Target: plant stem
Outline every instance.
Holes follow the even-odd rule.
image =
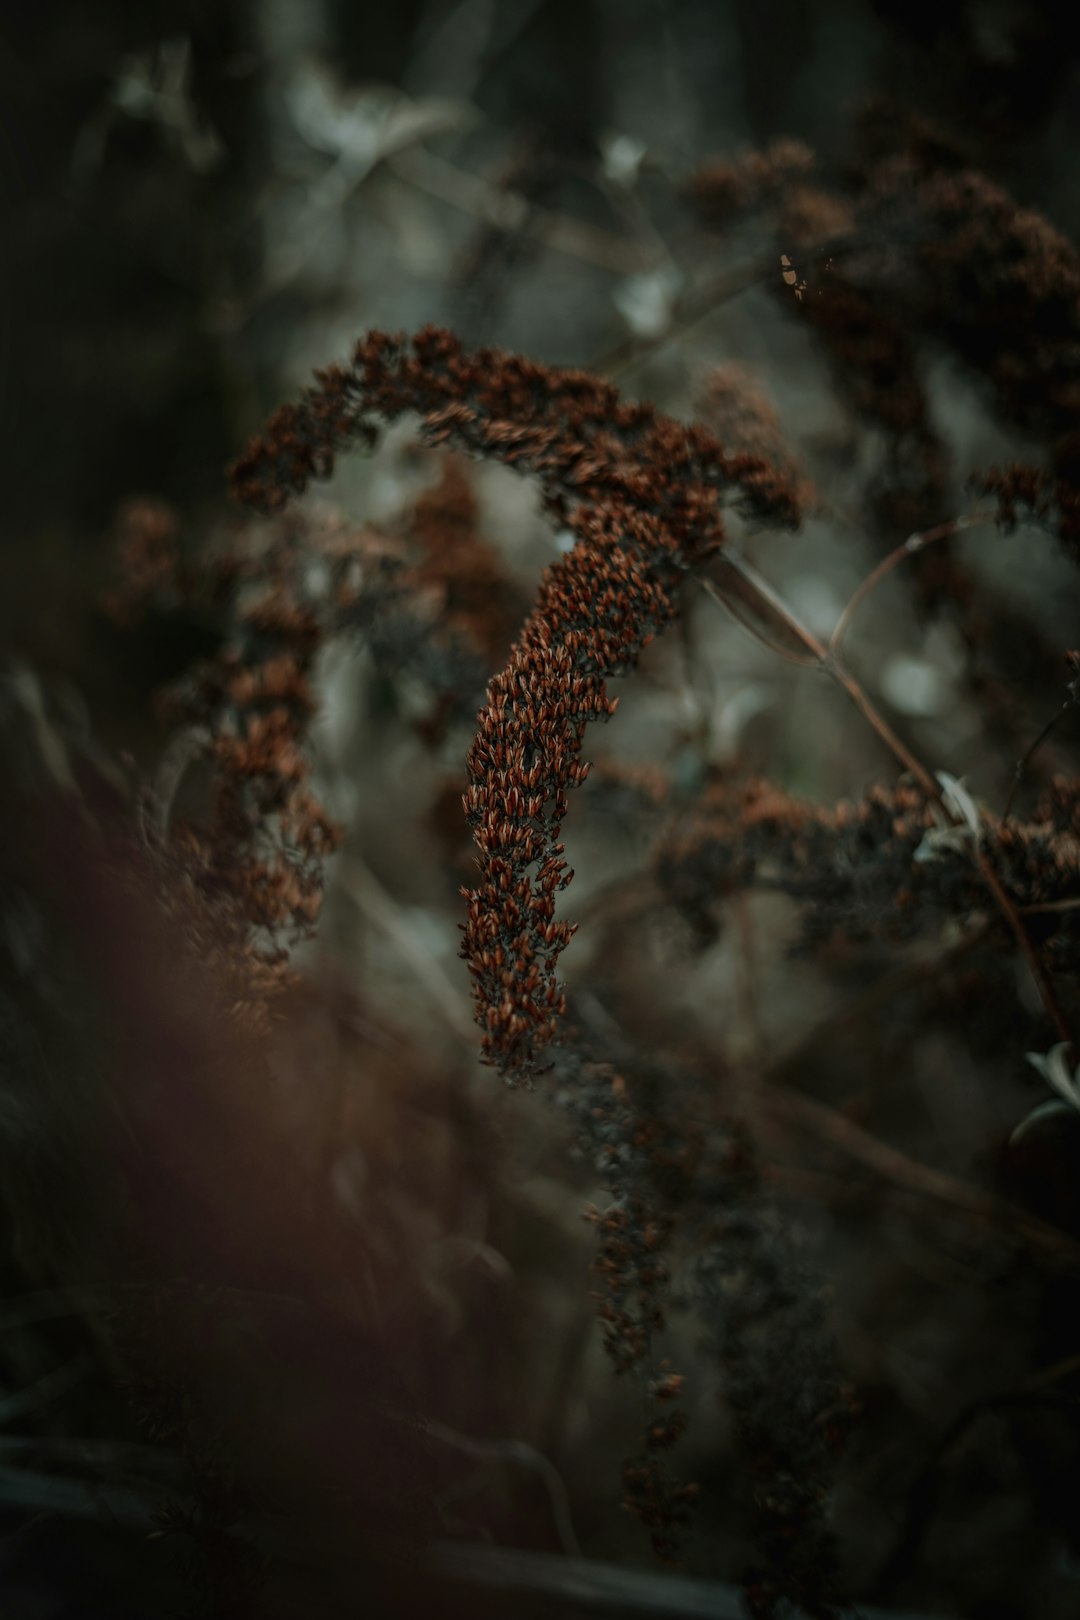
[[[963,530],[991,522],[991,518],[973,514],[948,521],[932,529],[913,534],[881,561],[859,584],[842,611],[829,641],[829,652],[838,653],[843,638],[859,606],[882,579],[907,557],[920,551],[933,543],[946,539]]]
[[[1071,695],[1060,708],[1043,727],[1014,768],[1014,774],[1002,816],[1003,825],[1009,820],[1016,791],[1033,756],[1048,737],[1068,710],[1076,705]]]

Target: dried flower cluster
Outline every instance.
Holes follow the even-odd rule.
[[[1014,529],[1021,520],[1040,522],[1055,531],[1072,556],[1080,559],[1080,442],[1074,434],[1060,444],[1051,467],[1015,462],[1003,468],[992,468],[968,481],[972,494],[989,496],[996,504],[999,521],[1006,530]]]
[[[835,1469],[855,1417],[854,1393],[840,1376],[819,1282],[807,1271],[779,1214],[744,1177],[742,1187],[726,1192],[724,1210],[709,1236],[701,1240],[696,1276],[698,1310],[725,1377],[724,1397],[733,1416],[750,1483],[749,1528],[758,1563],[744,1574],[744,1588],[751,1615],[768,1618],[792,1602],[814,1617],[835,1615],[838,1571],[830,1507]]]
[[[124,581],[107,599],[114,616],[129,624],[151,605],[162,610],[181,600],[220,630],[222,648],[163,696],[160,710],[178,732],[155,785],[143,794],[143,826],[162,875],[162,900],[168,907],[185,906],[185,931],[218,962],[222,982],[234,989],[236,1011],[258,1023],[270,998],[289,981],[288,950],[315,927],[322,899],[325,862],[342,837],[312,789],[308,729],[315,710],[315,665],[323,647],[338,636],[364,637],[384,675],[410,668],[433,694],[434,706],[425,734],[435,738],[448,721],[473,716],[493,659],[508,642],[509,588],[492,552],[478,536],[475,502],[461,468],[448,460],[437,484],[421,496],[405,533],[394,537],[353,529],[331,513],[286,514],[272,524],[230,535],[195,558],[183,553],[172,514],[154,503],[135,503],[122,515],[120,553]],[[209,772],[205,813],[182,817],[172,812],[185,775]]]
[[[406,539],[421,549],[420,561],[402,579],[402,589],[432,594],[432,636],[444,644],[448,638],[474,650],[485,675],[505,658],[514,634],[516,603],[497,552],[480,536],[478,503],[461,461],[449,455],[444,461],[439,481],[419,497],[410,515]],[[479,680],[478,689],[482,694],[484,679]],[[466,683],[457,681],[455,689]]]
[[[802,142],[779,138],[762,151],[745,151],[734,159],[710,162],[698,168],[687,189],[694,204],[710,223],[724,224],[735,214],[758,210],[778,201],[814,173],[816,162],[813,152]]]
[[[613,1199],[606,1209],[585,1210],[598,1235],[599,1315],[608,1352],[618,1373],[643,1375],[649,1410],[642,1449],[623,1462],[624,1508],[645,1523],[658,1556],[671,1563],[680,1551],[699,1487],[678,1478],[667,1459],[689,1424],[681,1404],[686,1379],[661,1352],[673,1295],[688,1294],[705,1334],[707,1352],[720,1369],[722,1397],[739,1435],[750,1482],[749,1533],[760,1563],[745,1573],[753,1613],[770,1616],[784,1600],[802,1602],[812,1614],[831,1614],[837,1578],[828,1517],[832,1480],[852,1419],[854,1397],[840,1377],[818,1287],[763,1185],[750,1135],[712,1106],[699,1076],[637,1059],[617,1070],[563,1043],[554,1066],[555,1099],[574,1122],[579,1152],[594,1165]]]
[[[557,894],[570,880],[559,837],[571,790],[588,772],[580,757],[586,725],[615,711],[605,680],[633,669],[646,644],[674,617],[676,588],[687,570],[704,562],[724,541],[720,505],[731,494],[756,521],[793,525],[799,520],[801,489],[792,477],[755,453],[729,450],[702,427],[686,427],[643,405],[624,404],[612,386],[582,372],[562,372],[495,351],[464,352],[450,333],[427,329],[411,343],[374,333],[359,344],[350,369],[330,368],[297,405],[283,407],[233,470],[238,498],[264,511],[277,511],[314,476],[328,475],[338,449],[372,438],[374,420],[419,411],[423,436],[499,460],[537,477],[548,509],[574,533],[575,547],[544,574],[535,608],[523,627],[505,669],[492,680],[468,762],[470,784],[464,803],[480,855],[481,881],[469,891],[463,950],[474,978],[484,1055],[512,1079],[528,1079],[566,1006],[555,965],[575,928],[555,915]]]
[[[722,230],[740,216],[770,212],[776,248],[811,276],[806,295],[790,303],[814,328],[830,358],[842,393],[887,435],[887,459],[869,493],[871,509],[886,529],[901,534],[941,520],[947,492],[947,459],[925,398],[916,343],[927,336],[944,343],[988,382],[996,410],[1010,423],[1043,439],[1057,459],[1051,475],[1030,468],[1013,498],[1045,515],[1049,496],[1060,511],[1060,533],[1069,544],[1076,543],[1077,470],[1066,446],[1080,410],[1080,255],[1041,215],[1019,206],[1005,191],[965,164],[964,152],[927,122],[875,100],[864,112],[860,135],[861,159],[841,185],[821,180],[812,154],[785,140],[734,162],[702,166],[688,190],[704,221]],[[1036,501],[1031,480],[1048,482]],[[791,294],[778,271],[776,292]]]
[[[127,501],[118,516],[116,554],[120,580],[104,597],[104,607],[120,623],[130,623],[144,611],[148,603],[166,597],[176,580],[180,562],[176,515],[161,502],[142,499]]]
[[[695,403],[695,418],[722,444],[732,449],[756,455],[782,472],[797,493],[798,506],[805,513],[810,514],[818,503],[818,496],[811,482],[801,475],[787,445],[779,415],[758,377],[746,366],[732,362],[710,368],[701,380]]]
[[[593,1269],[600,1282],[596,1295],[606,1350],[618,1374],[643,1377],[648,1408],[643,1447],[623,1462],[624,1509],[644,1523],[657,1556],[668,1564],[676,1561],[699,1487],[677,1477],[666,1459],[687,1428],[687,1411],[673,1404],[682,1396],[684,1378],[659,1351],[670,1305],[674,1251],[679,1229],[693,1205],[696,1170],[702,1147],[699,1130],[675,1126],[672,1076],[636,1062],[626,1075],[604,1062],[590,1061],[578,1047],[563,1043],[557,1054],[554,1072],[555,1099],[574,1123],[578,1153],[596,1168],[612,1200],[603,1211],[589,1204],[584,1216],[597,1230],[598,1250]]]
[[[327,596],[337,607],[352,594],[347,573],[358,547],[342,534],[292,526],[259,536],[259,545],[233,543],[204,559],[200,568],[177,559],[172,573],[153,578],[150,600],[176,590],[219,622],[224,643],[219,654],[201,665],[162,700],[163,713],[178,727],[177,738],[154,787],[144,795],[143,827],[162,875],[162,894],[174,905],[186,894],[191,923],[222,966],[245,961],[254,973],[247,1016],[260,1019],[268,996],[286,983],[288,948],[314,927],[321,901],[323,863],[340,836],[311,789],[306,734],[314,710],[313,667],[327,625]],[[202,817],[172,815],[184,778],[208,769],[208,805]],[[315,558],[321,549],[330,584],[321,578]],[[237,995],[238,1011],[248,999]]]
[[[874,787],[859,802],[824,806],[791,797],[764,780],[723,777],[709,786],[657,845],[654,870],[661,889],[690,924],[698,944],[708,944],[717,935],[721,903],[751,886],[785,893],[805,904],[804,939],[808,945],[835,938],[860,943],[883,938],[899,941],[916,937],[937,921],[987,910],[989,896],[971,857],[972,835],[945,823],[937,807],[914,786]],[[1061,779],[1044,794],[1024,821],[1006,820],[982,810],[980,840],[993,851],[996,864],[1018,906],[1034,906],[1080,898],[1076,797],[1073,783]],[[1069,935],[1069,914],[1063,910],[1053,927]]]

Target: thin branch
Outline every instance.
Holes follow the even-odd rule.
[[[841,662],[799,618],[771,584],[750,564],[733,553],[722,553],[720,562],[736,573],[741,580],[808,651],[812,657],[847,693],[888,748],[929,797],[941,806],[955,825],[957,818],[946,808],[941,786],[901,740],[874,706],[862,687]],[[705,589],[713,582],[712,596],[719,594],[714,582],[704,579]]]
[[[1003,825],[1009,820],[1016,791],[1031,760],[1041,745],[1049,736],[1068,710],[1075,706],[1075,700],[1070,696],[1061,707],[1042,728],[1023,756],[1016,764],[1013,777],[1002,816]]]
[[[687,337],[699,326],[706,323],[723,304],[752,287],[766,282],[775,274],[776,262],[774,253],[747,260],[687,293],[680,302],[677,316],[665,329],[653,335],[628,333],[590,361],[590,369],[600,374],[615,377],[631,368],[650,353],[678,339]]]
[[[680,301],[677,316],[668,327],[649,336],[629,334],[593,359],[589,369],[614,377],[629,369],[651,353],[693,333],[696,328],[706,323],[723,304],[754,286],[775,283],[779,266],[776,252],[771,249],[736,265],[688,291]],[[807,248],[807,257],[818,259],[839,257],[846,252],[856,250],[868,239],[862,232],[823,240]]]
[[[912,534],[898,547],[887,556],[866,576],[853,593],[840,615],[829,642],[829,652],[837,654],[844,636],[858,608],[879,582],[906,558],[921,551],[931,544],[944,540],[963,530],[991,522],[992,518],[973,515],[948,521],[934,528]]]
[[[1048,1013],[1059,1035],[1074,1055],[1077,1051],[1070,1024],[1061,1005],[1052,981],[1030,937],[1014,902],[994,870],[987,856],[977,848],[976,859],[985,881],[990,888],[1024,955]]]
[[[776,1085],[761,1088],[762,1108],[782,1123],[805,1128],[823,1142],[872,1171],[875,1176],[911,1194],[938,1202],[1022,1241],[1028,1247],[1075,1267],[1080,1265],[1080,1244],[1056,1227],[987,1194],[956,1177],[919,1162],[870,1133],[850,1119],[805,1094]]]
[[[590,263],[621,276],[636,275],[649,268],[639,248],[622,237],[585,221],[559,214],[535,204],[519,192],[500,187],[416,146],[386,158],[387,168],[418,189],[482,220],[486,225],[510,234],[522,233],[538,241],[546,248]]]

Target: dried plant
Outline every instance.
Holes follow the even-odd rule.
[[[409,338],[373,332],[273,417],[231,468],[232,493],[254,518],[210,543],[190,543],[166,510],[141,502],[125,512],[115,613],[130,624],[147,605],[198,613],[217,645],[162,701],[174,737],[155,778],[137,788],[123,837],[85,863],[123,896],[122,928],[149,941],[135,1048],[150,1048],[166,935],[184,969],[171,1097],[187,1062],[200,1109],[230,1064],[240,1073],[230,1109],[246,1106],[289,1040],[311,1038],[318,1072],[348,1018],[319,1039],[294,950],[312,938],[345,834],[318,794],[312,731],[329,647],[361,642],[382,678],[417,681],[429,704],[417,728],[432,771],[464,755],[454,787],[475,857],[458,916],[481,1057],[510,1086],[541,1091],[588,1187],[594,1298],[608,1360],[642,1394],[642,1441],[622,1463],[622,1502],[669,1565],[692,1544],[695,1505],[717,1488],[695,1436],[710,1379],[720,1394],[741,1483],[727,1500],[745,1597],[754,1616],[833,1615],[875,1584],[837,1523],[852,1428],[878,1420],[845,1358],[860,1354],[823,1281],[828,1259],[863,1246],[869,1296],[886,1273],[857,1199],[884,1185],[940,1219],[957,1249],[1075,1293],[1080,1227],[1068,1196],[1032,1197],[1030,1151],[1073,1114],[1080,934],[1080,794],[1062,738],[1078,702],[1077,656],[988,586],[961,537],[978,526],[1049,525],[1077,561],[1080,260],[1064,238],[976,171],[943,134],[878,109],[868,116],[859,164],[831,176],[795,141],[699,169],[686,194],[714,236],[747,227],[764,235],[775,296],[819,345],[837,394],[876,449],[857,498],[873,560],[827,637],[746,555],[754,534],[830,515],[833,499],[749,374],[724,364],[701,379],[692,424],[626,398],[604,378],[462,343],[432,326]],[[439,1412],[438,1357],[422,1343],[444,1317],[487,1334],[490,1317],[447,1284],[433,1256],[455,1240],[495,1277],[510,1269],[492,1243],[454,1230],[475,1179],[509,1225],[517,1207],[493,1166],[501,1151],[468,1084],[455,988],[428,962],[455,1055],[438,1063],[360,1004],[362,1071],[392,1095],[337,1091],[293,1158],[271,1122],[259,1156],[306,1214],[268,1218],[274,1264],[241,1243],[241,1268],[328,1313],[334,1357],[358,1355],[371,1389],[352,1390],[354,1433],[391,1447],[413,1419],[405,1384],[425,1398],[388,1494],[395,1537],[424,1536],[468,1487],[432,1459],[440,1442],[489,1460],[501,1442],[464,1439]],[[704,610],[719,606],[787,664],[828,677],[889,775],[821,800],[742,736],[724,759],[673,747],[664,759],[588,761],[589,726],[616,713],[610,682],[640,672],[651,644],[678,622],[691,687]],[[955,627],[980,736],[1014,784],[1000,809],[925,758],[939,743],[880,702],[847,661],[843,644],[865,602],[890,576],[922,615]],[[983,1101],[964,1105],[984,1137],[959,1161],[927,1162],[923,1115],[955,1105],[908,1075],[902,1104],[865,1080],[859,1040],[889,1064],[911,1017],[931,1030],[969,1028],[967,1057],[996,1066]],[[413,417],[438,474],[397,523],[369,528],[299,498],[401,417]],[[1042,444],[1047,461],[963,470],[981,506],[955,512],[954,454],[927,381],[932,343],[979,379],[998,422]],[[526,612],[485,523],[467,458],[498,463],[532,479],[559,544]],[[832,1009],[779,1056],[760,1028],[789,1010],[754,1006],[755,919],[777,904],[789,944]],[[572,878],[563,824],[584,783],[580,822],[634,836],[639,864],[585,897],[582,915],[597,954],[569,984],[560,975],[578,925],[561,908]],[[257,1445],[240,1468],[213,1460],[196,1470],[197,1514],[178,1507],[168,1529],[237,1532],[259,1474]],[[741,1045],[699,1008],[684,1030],[671,978],[710,973],[726,949],[744,963],[748,986],[726,1015],[759,1026]],[[458,1177],[425,1135],[442,1105],[482,1146]],[[138,1311],[127,1332],[159,1373],[158,1414],[176,1392],[168,1355]],[[1008,1076],[1008,1064],[1047,1076],[1060,1095],[1052,1121]],[[797,1197],[814,1177],[829,1218],[813,1254]],[[334,1459],[344,1518],[378,1486]],[[150,1232],[138,1264],[190,1255],[183,1238]],[[794,1132],[815,1139],[835,1174],[777,1147]],[[443,790],[431,858],[456,871]],[[1076,1349],[1056,1343],[1051,1381],[1075,1380]],[[204,994],[208,1037],[184,1043],[183,1024]],[[289,1511],[299,1517],[311,1459],[301,1446]],[[302,1362],[311,1345],[289,1329],[276,1341]],[[897,1559],[879,1559],[878,1596],[896,1583]],[[1009,654],[1025,636],[1032,643],[1021,679]],[[342,1307],[338,1271],[365,1285]],[[1066,1186],[1069,1148],[1043,1180]],[[562,1495],[552,1486],[557,1528],[567,1546]]]

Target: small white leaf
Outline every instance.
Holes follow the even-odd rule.
[[[1080,1069],[1075,1076],[1070,1073],[1067,1062],[1067,1055],[1070,1049],[1069,1043],[1060,1042],[1045,1055],[1034,1053],[1026,1054],[1027,1059],[1053,1089],[1073,1107],[1080,1110]]]
[[[936,776],[942,788],[944,801],[948,809],[955,815],[961,818],[973,835],[978,836],[980,821],[980,813],[976,802],[960,780],[945,772],[939,771]]]

